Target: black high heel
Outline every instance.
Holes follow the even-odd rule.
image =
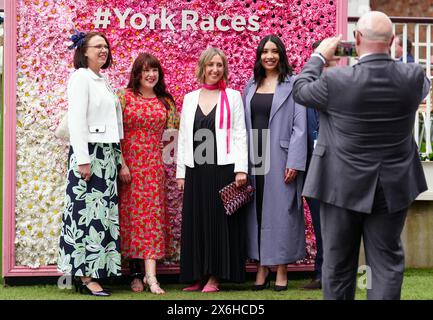
[[[87,294],[95,296],[109,296],[112,294],[103,288],[102,289],[101,291],[93,291],[88,288],[88,285],[93,282],[92,279],[85,281],[83,281],[79,278],[81,277],[77,277],[76,276],[74,285],[75,285],[76,292],[80,291],[80,294]]]
[[[285,291],[288,289],[288,283],[287,281],[285,285],[278,285],[275,283],[274,287],[274,291],[278,292]]]
[[[79,292],[79,289],[81,285],[81,281],[79,277],[75,277],[74,280],[74,285],[76,294],[77,293]]]
[[[253,285],[252,290],[253,291],[260,291],[270,287],[271,273],[271,272],[270,268],[266,268],[268,269],[268,273],[263,284],[257,285]]]
[[[286,291],[288,289],[288,285],[287,284],[282,286],[278,285],[275,284],[274,289],[274,291],[280,292],[281,291]]]
[[[284,291],[288,289],[288,281],[286,278],[286,284],[284,285],[277,285],[276,282],[275,280],[274,291],[279,292]]]

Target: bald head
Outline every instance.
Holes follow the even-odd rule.
[[[381,12],[377,11],[372,11],[367,13],[360,17],[357,23],[357,29],[362,33],[362,37],[368,40],[375,42],[383,42],[389,44],[393,34],[392,31],[392,23],[389,17],[385,14]]]

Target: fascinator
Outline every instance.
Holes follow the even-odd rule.
[[[67,47],[71,50],[81,46],[84,42],[85,36],[86,38],[86,33],[82,32],[78,32],[76,29],[75,32],[70,38],[71,41],[74,43]]]

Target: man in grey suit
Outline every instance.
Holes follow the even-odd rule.
[[[303,195],[321,200],[320,212],[324,254],[322,282],[324,299],[354,299],[360,242],[363,237],[367,265],[371,271],[370,286],[367,290],[367,299],[400,299],[404,268],[404,253],[400,238],[409,206],[417,196],[427,188],[416,145],[412,134],[415,116],[419,104],[428,92],[431,83],[425,76],[422,67],[416,64],[397,64],[388,54],[393,41],[392,22],[385,14],[376,11],[367,13],[359,19],[355,33],[357,53],[360,57],[359,62],[351,67],[337,67],[322,72],[326,62],[335,59],[334,53],[342,36],[324,39],[304,67],[294,84],[293,92],[295,101],[300,104],[320,108],[320,130],[303,191]]]

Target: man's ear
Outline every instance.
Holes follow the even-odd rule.
[[[358,31],[355,35],[355,42],[356,46],[359,46],[360,44],[360,39],[361,37]]]
[[[391,47],[394,41],[395,36],[394,33],[391,37],[389,44],[389,47]]]

